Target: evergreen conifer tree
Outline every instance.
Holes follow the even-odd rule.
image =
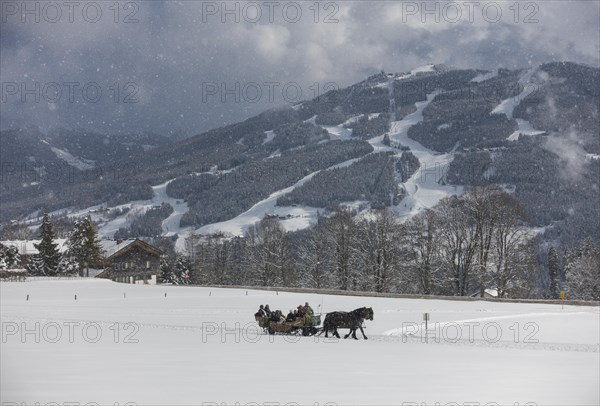
[[[554,299],[558,298],[558,286],[559,264],[558,255],[555,248],[551,247],[548,252],[548,268],[550,281],[548,294],[550,298]]]
[[[160,282],[164,284],[168,283],[177,284],[177,279],[175,275],[172,270],[167,257],[163,255],[160,260]]]
[[[40,255],[38,254],[37,254],[32,257],[32,259],[27,263],[26,267],[28,274],[32,276],[47,276],[44,272],[44,263]]]
[[[17,248],[13,246],[6,246],[0,243],[0,261],[3,261],[5,268],[3,269],[9,269],[18,267],[20,263],[20,255]]]
[[[182,284],[186,285],[190,283],[190,272],[186,258],[181,257],[177,259],[175,267],[175,276],[177,284]]]
[[[67,243],[68,247],[67,254],[70,266],[76,266],[78,270],[83,266],[93,266],[99,263],[102,257],[102,249],[90,217],[85,217],[84,219],[77,221]]]
[[[33,245],[38,251],[37,257],[41,260],[42,265],[41,274],[45,276],[52,276],[56,275],[61,256],[59,251],[55,242],[55,236],[52,224],[49,218],[48,213],[44,213],[42,224],[40,228],[40,235],[41,239],[40,243]]]

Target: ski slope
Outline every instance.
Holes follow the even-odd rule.
[[[294,231],[309,227],[315,223],[318,213],[325,209],[305,206],[282,207],[276,206],[276,200],[311,179],[318,172],[314,172],[289,187],[276,191],[265,199],[255,204],[248,210],[231,219],[197,228],[180,226],[180,220],[189,209],[185,201],[169,197],[166,192],[169,181],[152,187],[155,196],[149,200],[132,202],[116,207],[115,209],[129,208],[130,212],[113,219],[106,218],[99,209],[102,205],[69,214],[72,218],[92,214],[93,220],[102,222],[98,233],[104,238],[112,238],[118,229],[130,225],[134,215],[143,213],[152,207],[164,203],[172,205],[174,211],[162,224],[162,236],[173,236],[177,233],[176,250],[183,251],[187,234],[193,231],[205,235],[216,232],[223,232],[235,236],[242,236],[250,226],[260,221],[266,215],[276,216],[285,230]],[[420,162],[420,167],[413,176],[401,185],[407,194],[400,204],[392,208],[399,216],[405,219],[434,206],[445,197],[462,194],[464,188],[457,186],[448,186],[440,184],[453,158],[453,153],[440,154],[426,148],[416,141],[408,137],[408,129],[423,120],[423,111],[438,93],[429,94],[426,101],[416,103],[416,111],[396,122],[394,113],[395,109],[393,82],[425,72],[435,72],[434,65],[427,65],[402,76],[395,75],[381,85],[390,91],[390,109],[391,119],[389,135],[391,141],[396,145],[408,147]],[[504,114],[511,119],[514,109],[520,101],[535,90],[531,80],[535,71],[531,68],[518,81],[525,87],[519,96],[502,101],[490,114]],[[320,126],[328,131],[331,140],[347,140],[352,138],[352,130],[343,127],[361,117],[356,116],[337,126]],[[536,135],[544,132],[535,129],[527,120],[517,119],[518,129],[507,138],[515,142],[522,135]],[[373,153],[392,151],[397,158],[402,154],[398,149],[385,145],[383,141],[385,133],[368,140],[374,149]],[[271,142],[275,136],[274,131],[265,131],[264,144]],[[487,80],[496,73],[477,76],[477,81]],[[334,167],[347,166],[359,159],[353,159]],[[305,121],[316,125],[316,115]],[[280,151],[276,151],[268,158],[280,155]],[[371,114],[369,118],[374,118],[378,114]]]
[[[502,101],[499,105],[494,108],[490,114],[505,114],[507,118],[512,119],[513,117],[514,110],[520,103],[524,99],[538,90],[538,86],[534,83],[531,82],[535,72],[535,69],[530,69],[519,79],[518,83],[523,86],[523,89],[518,96],[509,98]],[[521,135],[528,136],[540,135],[545,134],[545,131],[535,129],[529,121],[517,118],[516,121],[518,126],[517,130],[510,134],[507,140],[512,141],[517,141]]]
[[[502,101],[499,105],[494,108],[490,114],[505,114],[508,119],[512,119],[514,110],[520,103],[523,100],[528,96],[534,93],[538,88],[536,85],[531,82],[531,80],[535,72],[535,69],[530,69],[519,79],[518,83],[523,86],[523,90],[521,92],[518,96],[508,98]]]
[[[67,281],[0,282],[0,315],[3,331],[0,372],[0,391],[3,404],[66,404],[70,402],[103,404],[174,405],[294,404],[307,405],[418,405],[425,404],[596,405],[600,403],[599,385],[600,312],[594,307],[486,302],[334,296],[236,289],[131,285],[91,279]],[[350,310],[364,306],[373,307],[375,320],[366,322],[367,341],[262,335],[252,316],[261,303],[286,311],[308,300],[316,311]],[[428,338],[425,343],[421,316],[426,312],[430,315]]]
[[[222,222],[214,223],[201,227],[196,230],[196,234],[207,235],[218,232],[223,232],[235,236],[243,236],[250,226],[261,221],[267,215],[274,215],[281,218],[280,223],[287,231],[293,231],[309,227],[316,219],[317,209],[306,206],[282,207],[276,205],[278,198],[290,192],[310,180],[318,171],[309,174],[297,182],[293,185],[270,194],[267,198],[255,204],[249,209],[243,213],[231,219]]]
[[[95,166],[95,161],[91,160],[80,158],[74,156],[68,152],[55,147],[51,147],[51,149],[56,156],[60,159],[64,161],[69,165],[74,167],[82,171],[93,169]]]
[[[522,119],[517,118],[516,121],[519,128],[511,134],[506,140],[513,141],[517,141],[521,135],[529,136],[540,135],[545,134],[545,131],[537,130],[533,126],[529,121]]]
[[[180,237],[176,243],[177,248],[183,248],[185,233],[191,229],[179,227],[181,218],[189,209],[187,203],[182,199],[171,198],[167,194],[166,189],[172,179],[158,185],[152,186],[153,194],[152,199],[136,201],[117,206],[113,209],[117,209],[130,208],[129,212],[104,223],[98,230],[99,235],[104,238],[112,238],[117,230],[122,227],[127,227],[130,225],[134,215],[138,214],[142,214],[153,207],[159,206],[164,203],[169,205],[173,208],[173,212],[166,219],[162,221],[162,236],[172,236],[176,234]],[[86,215],[90,210],[80,212],[71,216],[77,216]]]
[[[402,146],[409,147],[413,154],[420,161],[420,167],[403,185],[407,195],[394,209],[401,217],[408,218],[422,211],[433,207],[442,199],[449,196],[463,194],[463,188],[459,186],[447,186],[439,183],[444,176],[453,158],[453,153],[437,153],[425,147],[418,142],[408,137],[409,128],[423,120],[423,111],[438,93],[427,94],[427,100],[416,103],[417,110],[413,113],[408,115],[402,120],[392,122],[389,134],[390,140]]]
[[[62,215],[72,218],[82,218],[87,216],[91,217],[93,221],[99,223],[98,234],[101,239],[112,239],[115,233],[121,228],[129,227],[135,216],[142,215],[151,208],[160,206],[162,204],[169,204],[174,210],[161,224],[163,236],[173,236],[177,234],[179,237],[175,244],[177,250],[183,250],[186,237],[193,227],[180,227],[180,221],[182,217],[189,209],[188,204],[182,199],[173,198],[168,196],[166,191],[168,184],[175,179],[172,179],[160,184],[152,186],[153,195],[152,199],[133,201],[110,208],[110,211],[128,209],[127,212],[114,218],[109,218],[109,209],[107,209],[105,203],[89,207],[85,209],[77,210],[70,208],[57,210],[49,214],[57,216]],[[39,224],[41,221],[40,213],[33,213],[27,221],[28,224]]]
[[[470,83],[480,83],[489,80],[498,76],[498,70],[490,72],[480,74],[472,79],[471,79]]]
[[[307,175],[291,186],[272,193],[265,199],[255,204],[249,209],[243,213],[229,220],[206,225],[196,230],[196,234],[207,235],[217,232],[223,232],[235,236],[243,236],[249,227],[259,222],[267,215],[278,216],[280,225],[287,231],[295,231],[307,228],[316,223],[319,212],[325,211],[326,209],[300,205],[294,206],[277,206],[277,199],[282,196],[291,192],[296,188],[307,182],[315,176],[321,170],[318,170]],[[339,168],[349,166],[363,157],[350,159],[332,166],[323,170]]]

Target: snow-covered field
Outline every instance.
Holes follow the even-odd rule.
[[[70,402],[108,404],[166,405],[301,404],[306,405],[386,404],[403,405],[440,404],[580,405],[600,403],[599,374],[600,313],[598,307],[562,306],[556,305],[335,296],[235,289],[126,285],[103,280],[73,280],[0,283],[2,332],[0,393],[3,404],[66,404]],[[366,322],[368,341],[261,335],[252,317],[261,302],[286,311],[308,300],[316,311],[349,310],[363,306],[373,307],[375,320]],[[422,313],[430,313],[428,344],[423,342]]]

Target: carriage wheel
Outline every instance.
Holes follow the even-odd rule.
[[[307,327],[302,329],[302,335],[305,336],[311,336],[316,334],[317,332],[316,328],[312,327]]]

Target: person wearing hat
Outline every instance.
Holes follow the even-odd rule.
[[[314,315],[314,311],[313,310],[310,306],[308,302],[306,302],[304,306],[304,309],[306,314],[311,316]]]
[[[258,311],[255,315],[255,316],[262,317],[266,317],[266,312],[264,308],[264,305],[261,304]]]
[[[295,312],[291,309],[290,308],[288,315],[286,316],[286,320],[287,322],[291,322],[295,320],[296,316]]]

